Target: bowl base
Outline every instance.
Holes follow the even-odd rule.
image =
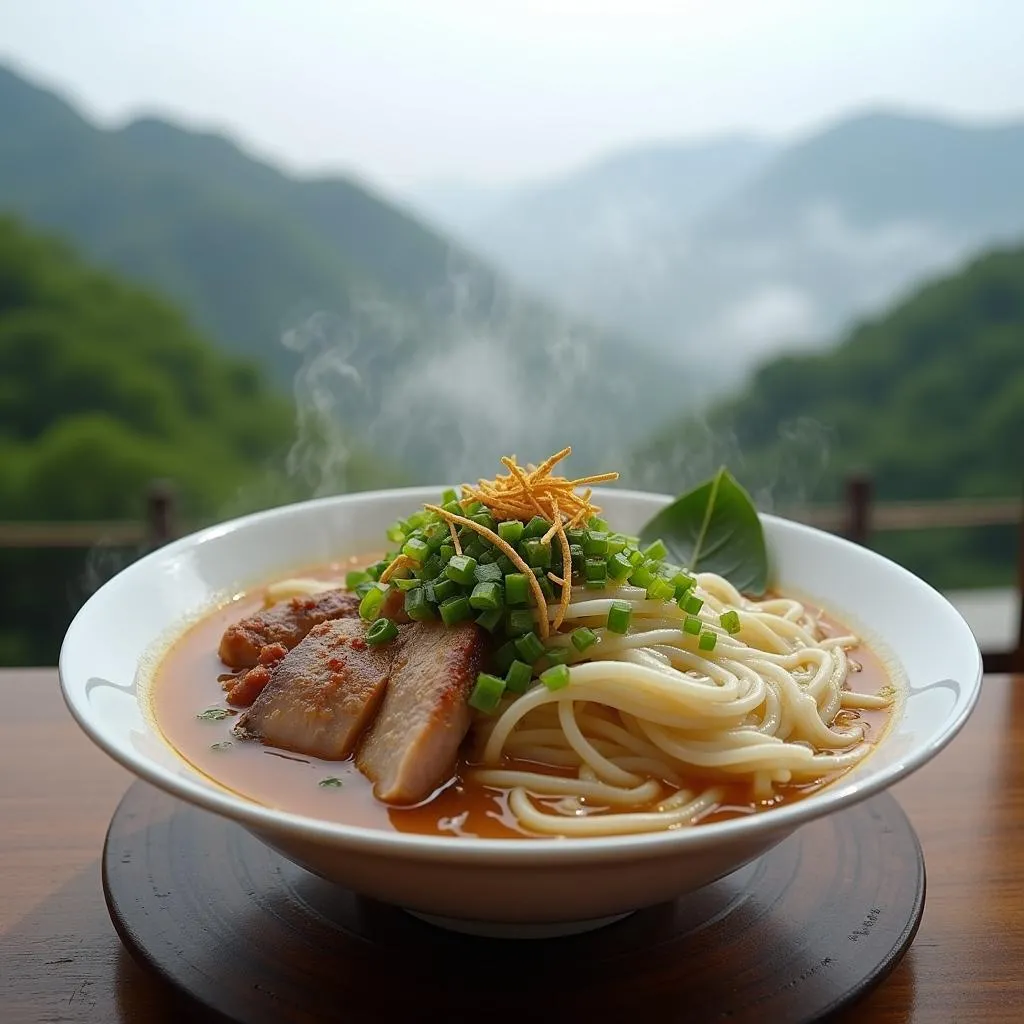
[[[584,921],[545,923],[515,923],[487,922],[437,916],[425,914],[406,908],[406,913],[435,927],[463,934],[496,939],[550,939],[582,934],[602,928],[631,916],[635,911]]]
[[[161,978],[182,994],[184,1007],[175,1020],[221,1019],[247,1021],[336,1019],[342,1006],[346,1024],[443,1016],[446,1021],[601,1020],[625,1006],[632,1017],[670,1022],[730,1019],[730,1024],[783,1020],[795,1024],[818,1020],[855,1000],[890,973],[914,938],[924,905],[925,866],[913,828],[888,793],[807,824],[752,864],[673,902],[636,911],[618,920],[552,924],[532,941],[504,941],[520,926],[469,922],[413,913],[355,895],[292,864],[233,822],[179,801],[140,781],[128,790],[112,820],[103,854],[103,888],[112,921],[127,949],[148,971],[125,973],[123,986],[153,987],[153,993],[120,992],[126,1005],[168,998]]]

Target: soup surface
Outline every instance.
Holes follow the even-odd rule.
[[[426,801],[414,807],[391,807],[374,798],[370,783],[351,761],[327,761],[268,747],[256,741],[239,740],[231,733],[238,714],[226,704],[219,680],[226,671],[217,654],[220,637],[228,626],[263,606],[262,588],[224,605],[191,627],[170,649],[158,667],[149,691],[152,713],[167,742],[190,764],[221,786],[257,803],[298,814],[363,827],[435,835],[499,838],[533,837],[521,827],[508,807],[508,791],[465,780],[458,769],[454,779]],[[779,786],[772,800],[756,800],[748,784],[728,784],[725,799],[700,821],[707,822],[757,813],[798,800],[835,780],[840,772],[811,783]],[[893,693],[892,681],[880,657],[863,644],[849,651],[853,672],[849,680],[861,694]],[[865,742],[877,743],[882,737],[898,701],[879,711],[840,711],[834,723],[838,728],[860,720],[866,727]],[[371,562],[374,556],[361,556],[296,575],[334,580],[344,576],[345,570]],[[822,626],[830,636],[849,633],[837,622],[823,615]],[[531,763],[518,765],[531,771],[561,774],[560,770]],[[537,803],[550,809],[558,803],[557,797],[539,797]]]

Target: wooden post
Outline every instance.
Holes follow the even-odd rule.
[[[1022,503],[1017,533],[1017,578],[1018,624],[1016,646],[1010,657],[1011,671],[1024,675],[1024,503]],[[1022,486],[1022,497],[1024,497],[1024,486]]]
[[[151,549],[161,546],[175,537],[175,492],[172,482],[164,480],[155,480],[149,486],[146,497],[147,544]]]
[[[872,482],[870,476],[860,473],[848,475],[845,485],[846,525],[844,532],[845,537],[861,545],[867,545],[870,532],[871,504],[872,500]]]

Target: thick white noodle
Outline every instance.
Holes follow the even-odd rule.
[[[695,593],[704,603],[698,614],[703,630],[717,634],[714,651],[699,650],[696,637],[681,629],[686,614],[673,603],[649,600],[644,590],[626,585],[607,589],[598,597],[583,588],[574,589],[562,632],[548,641],[569,651],[570,684],[555,692],[538,683],[519,698],[505,701],[495,715],[479,718],[476,729],[477,766],[467,774],[481,784],[509,790],[509,809],[523,828],[536,833],[568,836],[625,834],[690,826],[714,811],[725,797],[722,784],[743,782],[756,800],[772,801],[779,785],[820,780],[856,764],[869,750],[861,724],[841,724],[854,709],[884,709],[892,697],[848,690],[851,667],[846,651],[860,642],[856,636],[825,636],[817,616],[796,599],[773,597],[759,602],[747,600],[720,575],[699,573]],[[626,636],[609,633],[604,626],[613,600],[629,602],[632,623]],[[571,645],[570,632],[582,624],[596,630],[600,641],[581,654]],[[741,627],[734,636],[721,627],[720,615],[736,610]]]

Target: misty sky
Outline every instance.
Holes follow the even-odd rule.
[[[139,112],[158,112],[195,125],[227,129],[254,151],[296,170],[347,169],[396,190],[439,177],[498,183],[559,173],[624,144],[742,130],[791,134],[863,105],[886,103],[974,117],[1003,117],[1024,114],[1024,0],[673,0],[602,3],[597,0],[226,0],[0,0],[0,58],[44,84],[69,90],[91,115],[112,123]]]

